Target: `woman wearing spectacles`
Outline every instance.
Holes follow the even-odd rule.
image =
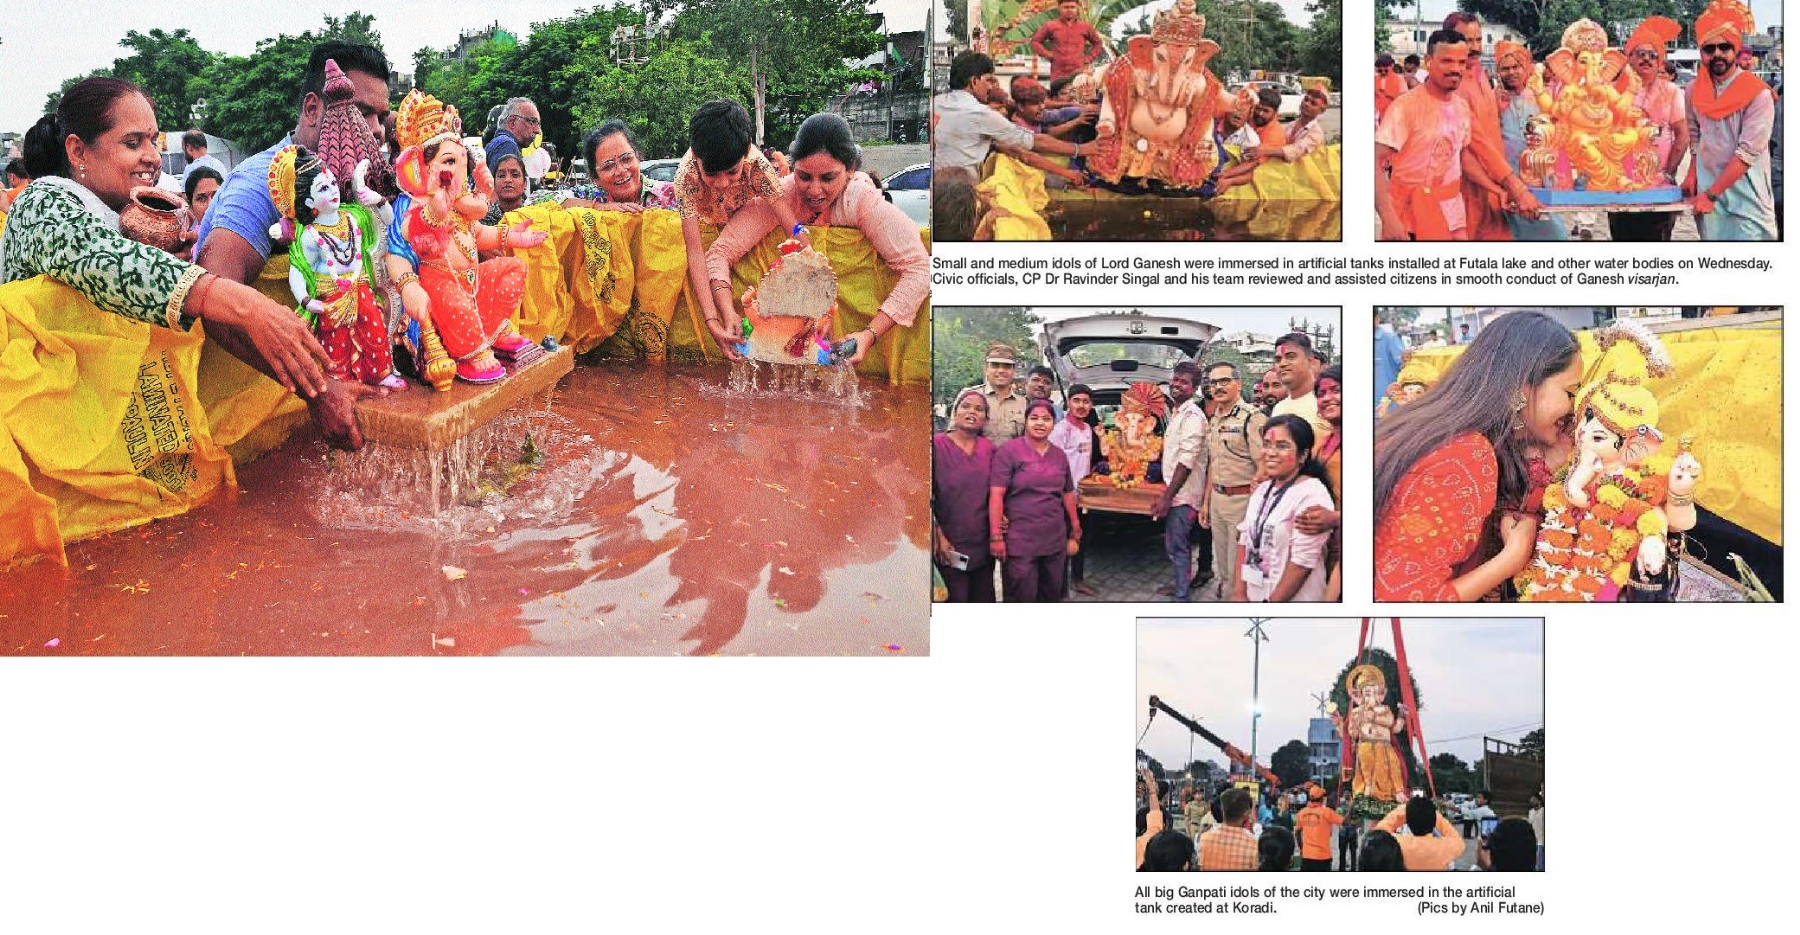
[[[1233,596],[1233,601],[1270,602],[1322,601],[1327,583],[1326,548],[1328,533],[1303,533],[1295,526],[1298,515],[1313,507],[1334,508],[1323,467],[1314,456],[1314,436],[1311,425],[1298,415],[1284,414],[1270,418],[1263,432],[1263,467],[1266,478],[1251,495],[1239,536],[1238,561],[1240,570]]]
[[[635,140],[622,120],[613,119],[588,132],[583,139],[582,151],[587,158],[591,182],[576,186],[563,202],[565,206],[622,211],[635,213],[647,208],[676,208],[673,184],[652,180],[642,175],[640,154]]]

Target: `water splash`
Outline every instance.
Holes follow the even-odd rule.
[[[853,366],[812,366],[776,363],[744,359],[732,364],[726,385],[726,395],[744,399],[776,398],[866,408],[868,404]]]
[[[320,470],[312,512],[321,523],[332,528],[389,530],[409,526],[441,535],[460,536],[465,528],[488,529],[511,514],[551,523],[568,516],[576,504],[597,481],[603,481],[623,454],[592,448],[591,437],[575,431],[573,422],[553,412],[554,389],[538,400],[526,400],[443,449],[427,451],[370,443],[355,454],[319,449],[314,457]]]

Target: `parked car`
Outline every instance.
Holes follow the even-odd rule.
[[[647,178],[660,182],[672,182],[680,165],[680,159],[660,159],[643,162],[640,168],[641,173]]]
[[[1134,310],[1081,316],[1045,323],[1039,338],[1040,351],[1057,377],[1059,393],[1075,382],[1092,388],[1095,406],[1104,413],[1116,408],[1130,384],[1146,381],[1166,385],[1176,364],[1185,360],[1197,360],[1219,329],[1213,325],[1187,318],[1163,317]]]
[[[882,184],[884,197],[905,212],[909,218],[922,227],[930,227],[930,209],[929,198],[931,179],[931,166],[927,163],[909,166],[890,175]]]

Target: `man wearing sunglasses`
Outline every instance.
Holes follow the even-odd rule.
[[[493,140],[484,147],[486,162],[491,173],[495,170],[500,159],[509,155],[518,157],[523,161],[522,149],[533,142],[541,133],[540,113],[535,103],[525,98],[513,98],[506,102]]]
[[[1756,29],[1751,12],[1740,0],[1715,0],[1697,19],[1694,30],[1700,47],[1702,69],[1688,90],[1688,117],[1695,153],[1682,188],[1693,208],[1703,240],[1778,240],[1772,185],[1770,143],[1775,113],[1774,95],[1763,80],[1738,65],[1743,35]]]

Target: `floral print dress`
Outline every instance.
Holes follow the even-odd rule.
[[[193,322],[180,311],[192,286],[206,271],[153,247],[131,241],[118,231],[119,217],[85,187],[62,177],[47,177],[32,182],[15,202],[0,244],[0,284],[46,274],[79,291],[104,310],[134,321],[185,331]]]

